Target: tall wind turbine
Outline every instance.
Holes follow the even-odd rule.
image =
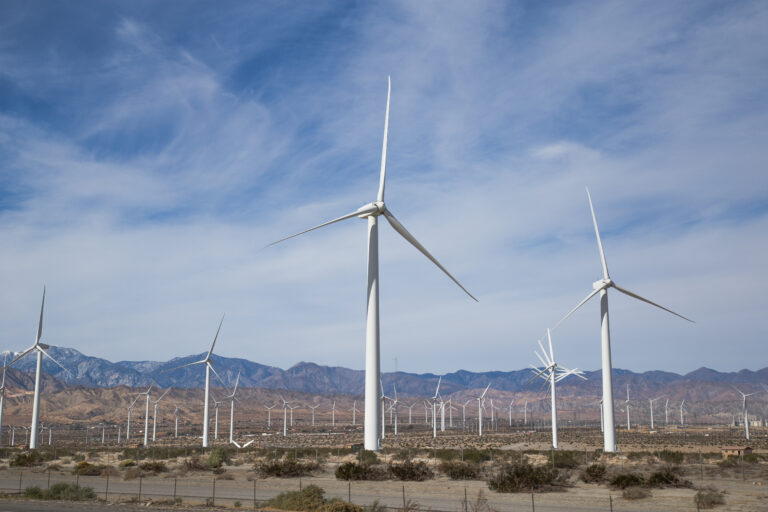
[[[682,400],[681,404],[680,405],[680,425],[683,426],[684,426],[684,404],[685,400]]]
[[[538,339],[537,342],[541,350],[541,354],[535,351],[534,353],[544,366],[542,369],[533,367],[534,376],[531,381],[537,378],[541,378],[545,380],[551,391],[551,399],[552,445],[553,449],[558,449],[557,413],[556,400],[556,383],[566,378],[572,374],[586,380],[582,372],[576,369],[570,370],[559,366],[555,361],[550,329],[548,327],[547,335],[549,354]]]
[[[666,399],[665,402],[665,425],[668,425],[669,421],[668,416],[668,411],[669,399]]]
[[[235,384],[233,390],[231,394],[225,397],[231,400],[230,421],[230,427],[229,444],[233,443],[234,439],[234,409],[235,401],[237,400],[235,396],[239,381],[240,373],[238,372]]]
[[[439,389],[441,381],[441,377],[440,375],[436,389],[435,395],[432,398],[432,415],[433,433],[433,437],[437,438],[437,433],[436,410],[436,404],[439,397]]]
[[[175,404],[174,416],[175,420],[175,426],[174,433],[175,431],[174,437],[178,439],[178,409],[179,411],[178,405]]]
[[[630,401],[629,388],[629,384],[627,384],[626,389],[626,395],[625,406],[627,417],[627,432],[631,431],[630,414]]]
[[[267,426],[269,430],[271,427],[271,410],[278,404],[274,404],[271,406],[264,406],[265,410],[266,408],[268,412],[268,424]]]
[[[473,299],[477,300],[459,283],[395,217],[386,206],[384,201],[389,109],[390,104],[391,82],[388,77],[388,89],[378,193],[376,200],[361,207],[353,212],[277,241],[269,246],[319,228],[354,217],[367,219],[368,229],[368,265],[367,288],[365,392],[364,449],[372,451],[379,451],[381,443],[379,436],[383,412],[378,402],[379,396],[377,383],[380,379],[379,282],[378,247],[378,216],[383,215],[392,227],[396,231],[440,269]]]
[[[202,447],[206,449],[209,445],[209,409],[210,387],[210,372],[213,371],[214,375],[224,384],[223,380],[219,376],[213,367],[211,359],[215,345],[223,323],[224,315],[223,315],[215,335],[213,342],[209,351],[204,359],[168,370],[168,372],[183,368],[201,364],[205,364],[205,383],[204,406]]]
[[[602,384],[604,415],[604,452],[616,452],[616,445],[612,377],[612,372],[608,302],[608,289],[613,288],[624,294],[654,306],[686,320],[692,322],[693,321],[671,310],[619,286],[611,279],[608,270],[603,246],[601,240],[589,189],[587,188],[587,194],[603,270],[603,278],[593,283],[593,291],[554,326],[555,328],[595,295],[600,293],[601,315],[602,378]]]
[[[315,409],[319,407],[320,405],[321,404],[317,404],[313,406],[307,406],[311,409],[312,413],[312,425],[314,428],[315,424]]]
[[[133,408],[140,397],[140,395],[134,399],[134,400],[131,404],[131,405],[127,407],[127,420],[126,437],[126,441],[130,441],[130,435],[131,417],[131,413]]]
[[[38,328],[34,344],[16,357],[9,363],[2,368],[4,369],[10,366],[31,352],[36,351],[37,360],[36,364],[35,385],[34,392],[30,443],[29,445],[30,449],[37,449],[38,441],[39,415],[40,395],[43,354],[67,372],[67,374],[71,374],[65,367],[46,352],[50,347],[46,344],[40,343],[42,333],[46,287],[44,288]]]
[[[150,385],[147,391],[138,394],[139,396],[146,395],[145,421],[144,432],[144,437],[143,446],[148,447],[148,433],[149,417],[150,397],[150,393],[153,386],[154,385]],[[87,437],[87,430],[86,435]]]
[[[152,439],[153,443],[156,442],[156,433],[157,421],[158,405],[161,400],[167,395],[171,388],[168,388],[157,400],[153,401],[154,408],[153,415],[153,430]]]
[[[747,397],[754,395],[757,392],[746,394],[734,386],[733,387],[742,397],[742,410],[744,426],[744,432],[746,440],[750,440],[749,424],[747,406]]]

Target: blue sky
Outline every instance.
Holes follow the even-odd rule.
[[[227,312],[218,353],[285,367],[302,360],[359,368],[363,367],[366,224],[354,219],[266,250],[260,248],[272,240],[351,211],[376,198],[387,75],[392,75],[387,204],[400,220],[481,302],[474,303],[386,225],[381,234],[382,368],[419,372],[523,368],[534,361],[535,340],[590,291],[601,270],[583,186],[591,187],[612,276],[621,285],[697,320],[695,326],[614,293],[611,297],[614,366],[637,370],[754,369],[768,365],[764,348],[768,246],[768,32],[768,6],[763,2],[573,2],[543,5],[539,2],[390,2],[386,3],[172,2],[4,2],[0,8],[0,330],[3,347],[18,350],[32,341],[42,286],[48,284],[46,341],[110,359],[165,359],[206,349],[222,312]],[[595,300],[555,332],[556,353],[563,365],[599,368],[599,306]]]

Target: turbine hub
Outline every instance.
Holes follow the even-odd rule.
[[[594,290],[599,290],[606,289],[614,285],[611,279],[600,279],[592,284]]]
[[[372,216],[378,216],[384,213],[385,209],[385,205],[383,201],[377,201],[366,204],[358,209],[359,214],[358,217],[361,218],[366,218]]]

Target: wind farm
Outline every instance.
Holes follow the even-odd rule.
[[[727,3],[529,2],[251,3],[200,5],[84,2],[66,4],[6,3],[0,6],[0,362],[0,509],[26,510],[111,507],[229,508],[299,512],[460,512],[630,510],[763,510],[768,502],[768,366],[766,335],[768,234],[768,131],[768,7],[757,0]]]

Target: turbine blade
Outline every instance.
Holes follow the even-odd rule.
[[[236,392],[239,382],[240,372],[238,372],[235,384],[232,395],[234,396]]]
[[[377,198],[377,202],[383,202],[384,198],[386,173],[386,160],[388,136],[388,122],[390,106],[391,79],[388,75],[388,89],[386,110],[384,131],[380,174],[380,183]]]
[[[218,327],[217,331],[210,349],[205,359],[207,362],[211,356],[215,346],[220,330],[222,326],[225,315],[224,313]]]
[[[290,239],[337,222],[339,222],[350,218],[368,214],[375,212],[379,208],[372,204],[368,204],[353,212],[345,215],[313,227],[308,229],[273,242],[263,247],[262,249],[269,247]]]
[[[211,370],[217,378],[226,389],[227,385],[219,375],[216,371],[213,366],[210,362],[207,362],[207,364]]]
[[[550,330],[551,329],[547,328],[547,333],[549,348],[549,357],[552,363],[554,363],[554,359],[553,348]]]
[[[248,446],[254,442],[253,438],[252,440],[249,441],[242,446],[242,448],[244,448]]]
[[[695,323],[694,321],[669,309],[651,301],[640,296],[630,291],[620,287],[614,283],[614,287],[618,291],[632,297],[652,305],[690,322]]]
[[[600,289],[594,290],[584,299],[575,307],[565,315],[562,319],[558,321],[552,329],[553,330],[555,329],[574,313],[577,310],[590,299],[600,291]]]
[[[68,375],[72,376],[72,373],[65,367],[59,362],[55,359],[43,349],[42,348],[38,346],[37,349],[38,350],[56,364],[64,370]]]
[[[163,370],[158,373],[166,373],[174,371],[183,368],[206,363],[206,360],[201,360],[199,361],[198,361],[179,366],[169,369]]]
[[[4,366],[4,368],[10,367],[13,364],[28,354],[35,349],[35,346],[32,346],[24,351],[13,359],[12,361]]]
[[[601,240],[594,210],[590,193],[588,187],[585,187],[587,192],[590,209],[594,226],[595,231],[600,254],[601,261],[603,269],[603,275],[604,279],[609,279],[609,274],[608,270],[603,246]]]
[[[534,353],[537,357],[542,363],[544,367],[547,367],[551,365],[551,362],[545,360],[538,352],[534,351]]]
[[[439,388],[441,383],[441,379],[442,377],[440,375],[438,383],[436,388],[435,397],[437,397],[439,393]]]
[[[481,399],[484,398],[490,387],[491,384],[490,381],[484,392],[482,393],[481,398]]]
[[[36,337],[35,344],[39,343],[42,335],[43,322],[46,288],[44,285],[44,289],[42,298],[41,309],[40,313],[39,324]]]
[[[156,403],[160,402],[162,399],[163,398],[168,394],[171,389],[172,388],[168,388],[155,402]]]
[[[528,384],[532,382],[538,378],[543,376],[543,374],[547,372],[548,369],[549,371],[549,367],[545,367],[545,368],[539,371],[537,368],[534,368],[534,373],[536,373],[535,375],[526,382],[526,384]],[[543,377],[547,379],[549,378],[547,377]]]
[[[404,226],[398,221],[388,209],[384,209],[384,214],[392,227],[404,238],[423,254],[447,275],[456,284],[468,295],[474,300],[479,301],[450,274],[415,238],[412,234],[408,232]]]

